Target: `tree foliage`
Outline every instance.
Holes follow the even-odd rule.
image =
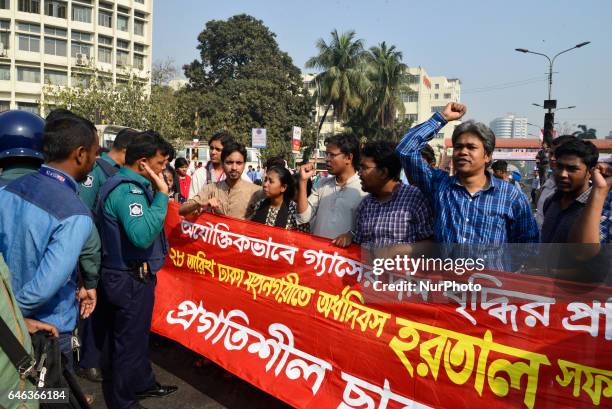
[[[293,125],[302,127],[302,145],[312,145],[314,140],[314,128],[311,124],[313,109],[313,100],[304,89],[300,71],[293,63],[288,54],[280,50],[272,32],[259,20],[243,14],[224,20],[209,21],[198,37],[200,58],[185,66],[184,71],[189,81],[189,87],[182,92],[183,126],[193,126],[196,111],[201,119],[201,134],[209,135],[220,129],[230,130],[240,142],[251,145],[251,128],[267,128],[268,146],[262,153],[264,158],[275,155],[288,155],[291,151],[291,132]]]
[[[584,125],[579,125],[577,126],[579,130],[579,131],[574,132],[573,135],[579,137],[577,138],[586,139],[597,139],[596,132],[596,130],[592,128],[588,128],[588,126],[583,124]]]
[[[365,110],[372,119],[383,129],[393,127],[398,116],[402,118],[405,111],[401,95],[410,91],[408,83],[409,81],[408,67],[402,62],[402,53],[396,50],[395,46],[388,47],[385,41],[377,46],[370,48],[370,53],[366,56],[369,66],[368,72],[371,85],[368,94],[367,105]]]
[[[355,38],[355,31],[350,31],[340,34],[335,29],[328,44],[321,38],[317,43],[318,54],[307,61],[306,67],[322,70],[315,79],[318,83],[317,97],[326,108],[319,124],[320,131],[330,106],[334,106],[334,113],[338,119],[344,122],[343,126],[351,130],[365,140],[373,140],[382,139],[397,140],[410,124],[403,119],[404,109],[402,94],[410,91],[408,68],[402,61],[402,53],[396,50],[395,46],[383,42],[368,51],[364,51],[363,40]]]
[[[319,39],[316,44],[318,55],[310,58],[304,65],[308,68],[315,68],[322,71],[317,75],[315,80],[319,83],[317,96],[322,103],[327,106],[319,125],[319,132],[332,105],[336,118],[342,121],[347,120],[350,109],[361,107],[364,101],[364,97],[369,85],[364,64],[366,55],[362,39],[355,39],[355,31],[350,31],[340,34],[334,29],[331,33],[331,40],[327,44],[324,39]]]
[[[112,84],[108,73],[92,68],[83,77],[81,83],[69,88],[51,85],[46,85],[43,91],[44,103],[48,107],[67,108],[97,124],[109,124],[125,126],[141,130],[152,129],[171,140],[186,139],[189,135],[189,130],[184,128],[181,124],[180,105],[176,93],[169,87],[162,85],[152,85],[149,92],[147,79],[139,78],[129,72],[124,73],[125,80],[116,84]],[[155,68],[153,74],[157,76]]]

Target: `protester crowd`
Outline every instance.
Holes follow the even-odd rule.
[[[369,250],[422,244],[495,246],[538,243],[581,244],[583,250],[570,255],[569,267],[595,260],[609,270],[608,246],[612,237],[612,173],[606,164],[598,163],[598,150],[591,142],[571,136],[557,137],[548,151],[553,175],[542,184],[534,182],[532,200],[537,203],[535,214],[526,195],[509,179],[507,163],[492,161],[496,137],[485,124],[469,120],[457,126],[452,136],[452,173],[436,167],[435,155],[428,143],[448,122],[463,119],[467,107],[452,102],[426,122],[411,128],[397,145],[384,140],[361,145],[355,135],[346,133],[326,138],[325,163],[329,176],[316,178],[316,165],[308,162],[292,173],[283,157],[271,158],[260,168],[245,169],[247,149],[224,130],[209,139],[210,161],[202,166],[176,156],[173,147],[156,132],[125,129],[118,134],[110,151],[98,155],[99,140],[93,123],[66,110],[54,110],[45,121],[30,113],[11,111],[0,114],[0,273],[0,282],[9,296],[0,298],[0,315],[25,350],[32,354],[32,344],[24,332],[54,334],[71,372],[101,383],[108,408],[141,408],[140,399],[165,396],[176,391],[177,387],[156,382],[147,353],[157,271],[162,268],[168,249],[164,226],[169,200],[180,203],[179,216],[192,217],[208,212],[323,237],[342,248],[355,243]],[[11,389],[33,389],[34,368],[16,368],[10,357],[0,354],[0,382]],[[72,362],[73,350],[80,345],[78,362]],[[37,407],[36,401],[23,402],[26,407]],[[608,273],[599,279],[610,280]]]

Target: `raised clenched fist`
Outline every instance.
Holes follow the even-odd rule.
[[[464,116],[468,108],[463,104],[455,102],[449,102],[445,107],[441,114],[444,118],[448,122],[460,119]]]
[[[591,178],[592,182],[592,187],[595,189],[599,189],[607,191],[611,190],[612,184],[612,173],[610,169],[610,165],[606,164],[600,163],[593,169]]]
[[[300,178],[302,181],[306,181],[312,177],[315,173],[315,168],[313,163],[309,163],[302,165],[300,168]]]

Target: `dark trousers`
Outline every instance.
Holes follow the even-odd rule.
[[[103,346],[105,331],[102,314],[98,312],[100,309],[101,305],[97,305],[90,317],[86,319],[81,320],[79,331],[81,346],[79,366],[84,369],[95,368],[99,368],[101,359],[101,350]]]
[[[149,335],[154,301],[155,277],[151,277],[147,283],[140,282],[128,272],[109,270],[103,268],[101,272],[101,283],[99,287],[103,304],[101,310],[105,317],[107,332],[102,355],[103,392],[106,404],[109,409],[132,409],[138,404],[136,393],[144,391],[155,385],[155,379],[149,359]]]
[[[70,372],[74,372],[74,362],[72,346],[72,333],[68,332],[69,333],[60,333],[58,341],[60,351],[67,359],[67,368]]]

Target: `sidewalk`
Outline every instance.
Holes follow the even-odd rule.
[[[151,358],[157,379],[159,383],[178,385],[179,389],[176,393],[164,398],[148,399],[141,401],[142,405],[150,409],[285,409],[291,407],[238,378],[227,381],[223,379],[224,369],[214,364],[199,369],[192,366],[199,355],[170,340],[152,335],[151,350]],[[101,385],[78,378],[85,392],[95,394],[95,400],[91,409],[106,409],[102,394]]]

